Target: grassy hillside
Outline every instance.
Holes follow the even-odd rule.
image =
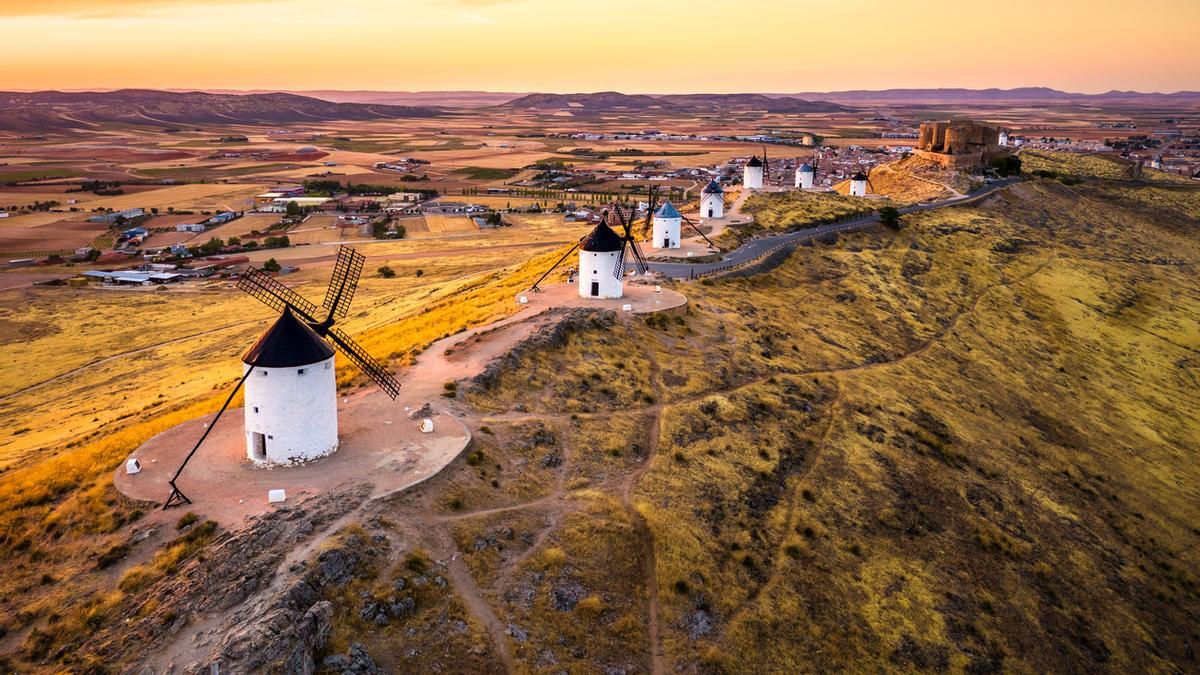
[[[322,655],[342,654],[361,642],[380,665],[399,670],[784,672],[843,670],[1185,671],[1194,668],[1200,590],[1200,291],[1200,190],[1170,186],[1041,180],[1014,186],[977,205],[909,215],[901,232],[877,229],[798,249],[766,274],[722,277],[677,287],[690,297],[686,312],[583,325],[560,342],[522,353],[493,387],[459,386],[458,399],[478,414],[472,448],[436,478],[367,512],[352,536],[374,542],[357,579],[321,592],[335,606],[332,636]],[[103,660],[79,648],[95,632],[119,638],[123,619],[170,616],[161,577],[178,569],[180,585],[204,568],[214,534],[202,521],[152,535],[137,567],[120,561],[144,507],[116,496],[108,475],[130,448],[164,427],[214,407],[219,400],[210,389],[169,410],[154,408],[49,459],[0,476],[0,655],[0,670],[79,670],[137,661],[141,644],[110,642]],[[407,299],[379,324],[357,324],[363,346],[400,364],[438,337],[512,313],[512,294],[531,281],[554,251],[524,265],[456,280],[440,269],[438,286],[407,285]],[[381,626],[373,607],[403,597],[414,601]],[[363,302],[383,309],[394,292],[368,283]],[[332,544],[304,551],[310,562]],[[53,333],[32,338],[69,343]],[[343,386],[360,384],[348,370]]]
[[[774,193],[761,193],[750,196],[743,208],[745,212],[753,216],[754,220],[744,225],[731,225],[716,241],[723,249],[734,249],[746,240],[758,235],[793,231],[859,215],[869,214],[883,204],[832,193],[789,191]]]
[[[564,514],[542,516],[545,499],[503,518],[478,519],[480,533],[508,526],[540,545],[506,562],[504,554],[478,569],[475,580],[537,648],[516,645],[525,668],[545,668],[547,650],[567,670],[630,665],[623,654],[640,646],[639,668],[650,662],[649,639],[627,630],[630,608],[622,604],[590,618],[556,609],[530,613],[516,598],[555,597],[554,587],[605,601],[636,598],[643,617],[654,616],[665,661],[675,667],[715,671],[867,669],[1186,670],[1195,641],[1200,530],[1197,454],[1200,435],[1200,297],[1195,284],[1198,193],[1089,184],[1072,188],[1048,182],[1017,186],[984,205],[913,216],[900,234],[877,231],[798,251],[772,274],[688,286],[688,315],[579,334],[564,348],[530,357],[494,392],[474,395],[475,404],[501,412],[520,405],[552,427],[563,456]],[[645,576],[581,551],[590,538],[567,525],[582,510],[594,531],[634,527],[611,544],[655,563]],[[471,537],[461,537],[460,555],[478,557]],[[529,564],[548,556],[561,561],[549,572]],[[498,497],[468,502],[466,510],[492,508]],[[592,631],[584,637],[568,626],[589,619]],[[524,480],[521,473],[498,472],[499,483]]]

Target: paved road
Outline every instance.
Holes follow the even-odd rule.
[[[874,214],[843,222],[834,223],[792,232],[761,237],[752,240],[724,256],[721,260],[707,263],[679,263],[649,262],[648,266],[652,271],[661,273],[670,278],[684,278],[710,272],[723,267],[740,265],[754,260],[775,248],[785,244],[796,243],[830,233],[858,230],[874,225],[880,218]],[[990,183],[979,189],[966,195],[928,204],[919,204],[899,209],[902,215],[952,206],[990,194],[1019,180],[1014,177]]]

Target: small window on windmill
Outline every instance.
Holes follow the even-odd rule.
[[[332,362],[327,361],[324,365],[324,370],[329,370],[332,366]]]
[[[265,376],[264,377],[268,375],[268,372],[265,370],[260,370],[260,372],[261,376]]]
[[[259,408],[258,406],[254,406],[253,408],[253,412],[255,413],[259,413]]]
[[[305,374],[305,370],[304,368],[300,368],[297,370],[297,374],[299,375],[303,375]]]

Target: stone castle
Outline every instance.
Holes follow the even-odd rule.
[[[952,120],[948,121],[924,122],[920,125],[918,141],[913,154],[937,163],[945,168],[954,168],[982,166],[994,158],[1008,154],[1008,150],[999,144],[1000,128],[995,126],[969,120]]]

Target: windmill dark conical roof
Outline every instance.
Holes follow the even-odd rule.
[[[748,162],[746,166],[753,167],[761,167],[763,164],[761,160],[754,154]]]
[[[624,240],[606,222],[602,221],[588,234],[581,246],[581,250],[592,252],[612,252],[619,251],[623,248]]]
[[[702,190],[702,193],[711,194],[723,194],[723,189],[714,177]]]
[[[813,167],[807,163],[803,163],[798,170],[802,173],[813,173],[814,171]]]
[[[298,367],[322,362],[334,355],[334,349],[307,325],[296,317],[289,308],[285,308],[280,317],[242,356],[243,362],[251,366],[271,368]]]
[[[856,181],[866,181],[868,178],[866,174],[860,171],[852,176],[851,180]]]

